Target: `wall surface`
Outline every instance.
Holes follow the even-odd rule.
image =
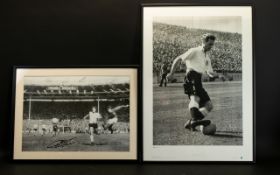
[[[257,121],[256,125],[257,129],[256,149],[257,165],[230,164],[226,165],[217,163],[209,164],[186,164],[178,163],[146,164],[126,163],[104,164],[88,162],[18,162],[12,161],[13,116],[11,116],[13,65],[28,66],[43,66],[104,65],[141,65],[141,3],[172,3],[176,1],[166,0],[57,0],[1,0],[0,5],[0,55],[1,61],[0,78],[1,82],[0,99],[0,174],[49,174],[53,173],[68,174],[84,174],[89,172],[99,174],[203,174],[242,174],[266,174],[275,172],[280,156],[279,104],[280,92],[280,80],[278,71],[280,63],[279,54],[279,2],[271,0],[196,0],[175,0],[179,3],[194,2],[207,2],[210,6],[212,2],[230,4],[240,2],[252,2],[255,7],[254,16],[255,68],[256,105],[255,109]]]

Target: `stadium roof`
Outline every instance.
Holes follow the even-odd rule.
[[[85,85],[99,85],[114,84],[129,83],[129,77],[125,76],[45,76],[46,77],[42,76],[38,77],[24,77],[24,84],[27,85],[39,85],[44,86],[59,85],[63,85],[67,86],[72,85],[72,86]]]
[[[66,100],[70,101],[68,100],[72,99],[72,101],[78,100],[80,101],[84,100],[84,101],[100,99],[102,100],[107,99],[105,100],[120,98],[128,98],[130,90],[129,89],[129,84],[127,83],[123,83],[121,84],[101,85],[79,86],[53,86],[31,85],[25,85],[24,88],[24,96],[25,100],[32,98],[33,101],[37,101],[34,99],[38,99],[36,100],[41,101],[52,99],[60,99],[61,101]]]

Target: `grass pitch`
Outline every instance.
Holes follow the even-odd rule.
[[[129,133],[119,134],[121,133],[113,134],[105,134],[95,135],[95,145],[90,145],[90,138],[89,134],[85,134],[61,133],[54,137],[50,134],[42,135],[38,134],[34,134],[24,134],[23,139],[22,150],[25,151],[129,151]],[[57,147],[51,147],[59,142],[59,140],[64,140],[67,141],[59,145],[58,143]]]
[[[205,83],[204,86],[210,97],[214,106],[213,111],[205,118],[212,121],[212,123],[216,124],[217,128],[215,135],[210,136],[206,136],[199,132],[191,132],[184,128],[184,124],[190,116],[188,109],[189,98],[184,93],[182,84],[168,84],[168,87],[159,87],[156,84],[153,88],[154,97],[153,102],[153,144],[156,145],[242,145],[242,86],[241,82],[214,82],[212,83]]]

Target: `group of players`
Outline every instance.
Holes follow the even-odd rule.
[[[121,105],[116,107],[108,106],[107,109],[107,115],[106,117],[102,117],[102,116],[97,110],[96,106],[92,106],[91,111],[87,112],[89,113],[83,117],[84,121],[88,119],[88,127],[84,127],[86,131],[87,129],[90,135],[90,143],[94,145],[94,134],[99,134],[97,130],[98,130],[101,125],[104,130],[108,130],[111,134],[113,134],[115,130],[115,126],[114,125],[118,122],[118,118],[117,111],[118,111],[123,108],[127,108],[130,106],[128,105]],[[57,118],[52,118],[51,120],[52,126],[52,130],[53,136],[56,136],[59,132],[59,126],[60,120]],[[41,125],[42,135],[46,134],[48,129],[46,125],[42,124],[44,125]],[[34,132],[39,131],[39,125],[35,124],[33,126],[33,130]]]
[[[94,133],[97,133],[98,125],[98,120],[102,118],[101,114],[97,112],[97,110],[95,106],[93,106],[91,111],[85,116],[84,115],[84,119],[89,119],[89,124],[90,138],[91,144],[94,144]],[[110,105],[107,109],[108,113],[108,120],[102,124],[104,130],[109,130],[112,135],[114,131],[113,127],[118,121],[118,117],[116,112],[123,108],[126,108],[130,106],[128,105],[122,105],[112,108]]]

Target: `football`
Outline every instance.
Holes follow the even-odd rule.
[[[210,124],[202,128],[202,133],[205,135],[214,135],[216,131],[216,125],[214,124]]]

